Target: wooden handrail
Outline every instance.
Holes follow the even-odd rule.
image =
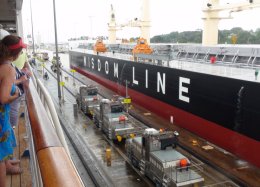
[[[26,100],[28,109],[29,117],[31,124],[32,132],[34,140],[35,148],[36,152],[42,149],[53,146],[54,147],[62,146],[59,140],[56,135],[55,131],[48,117],[42,104],[38,94],[33,84],[31,82],[29,85],[29,89],[26,90]]]
[[[69,158],[66,153],[64,148],[62,147],[50,147],[52,148],[47,148],[39,151],[37,154],[39,162],[39,166],[41,170],[41,176],[43,181],[43,185],[47,187],[53,187],[51,186],[60,187],[75,187],[82,186],[82,185],[79,179],[78,181],[78,176],[71,163]]]
[[[28,110],[29,118],[31,126],[35,150],[37,157],[41,173],[42,179],[44,186],[66,187],[79,187],[84,186],[71,160],[67,154],[65,150],[57,136],[50,120],[48,117],[46,112],[34,85],[30,82],[29,88],[25,89],[26,97],[26,102]]]

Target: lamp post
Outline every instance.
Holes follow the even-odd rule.
[[[126,79],[126,98],[128,98],[128,81]],[[128,115],[128,103],[126,103],[126,111]]]
[[[56,58],[57,72],[57,80],[58,92],[58,96],[59,100],[61,100],[61,96],[60,81],[60,66],[58,54],[58,47],[57,32],[56,19],[56,15],[55,0],[53,0],[53,5],[54,23],[55,39],[56,54]]]
[[[35,56],[35,48],[34,39],[34,35],[33,22],[32,11],[31,0],[30,1],[30,6],[31,20],[32,32],[32,36],[33,50],[33,56]]]

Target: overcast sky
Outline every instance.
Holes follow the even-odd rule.
[[[67,38],[83,36],[93,36],[108,35],[108,31],[107,24],[109,20],[110,5],[113,4],[117,23],[125,23],[133,18],[140,17],[141,13],[141,0],[56,0],[56,13],[57,19],[58,41],[67,41]],[[203,15],[201,10],[206,1],[202,0],[150,0],[151,10],[151,36],[169,33],[173,31],[184,31],[202,29],[203,27],[202,17]],[[53,4],[53,0],[32,0],[32,6],[33,21],[35,40],[41,40],[41,42],[54,42]],[[254,9],[232,14],[235,19],[227,20],[220,20],[219,29],[230,29],[234,27],[241,27],[246,30],[255,30],[256,28],[260,28],[260,23],[259,19],[260,15],[260,8]],[[25,36],[31,33],[30,0],[23,0],[23,23]],[[136,37],[140,35],[140,30],[137,28],[125,28],[122,30],[117,32],[117,37]],[[243,2],[247,0],[220,0],[220,2],[224,4],[228,2]]]

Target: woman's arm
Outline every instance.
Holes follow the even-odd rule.
[[[2,77],[0,85],[0,103],[4,104],[9,103],[18,97],[18,90],[16,90],[15,94],[12,96],[10,95],[13,83],[15,82],[15,72],[14,68],[8,65],[3,65],[2,69],[1,69],[3,73],[1,77]]]
[[[15,84],[17,85],[22,83],[27,80],[28,80],[27,76],[25,75],[22,76],[18,79],[15,80]]]

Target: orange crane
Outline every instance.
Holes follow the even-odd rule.
[[[132,51],[133,55],[138,54],[151,54],[153,51],[148,44],[146,39],[142,38],[139,38],[137,42],[137,44],[133,49]]]
[[[253,8],[259,8],[260,6],[260,0],[248,0],[246,1],[227,4],[219,4],[219,0],[207,0],[208,2],[203,9],[204,15],[203,19],[204,21],[204,26],[202,40],[202,44],[205,45],[214,45],[218,44],[218,28],[219,20],[224,19],[230,19],[234,18],[230,15],[235,12],[239,12],[245,10],[249,10]],[[223,16],[218,14],[221,12],[225,12],[223,11],[227,11],[229,12],[228,16]]]

